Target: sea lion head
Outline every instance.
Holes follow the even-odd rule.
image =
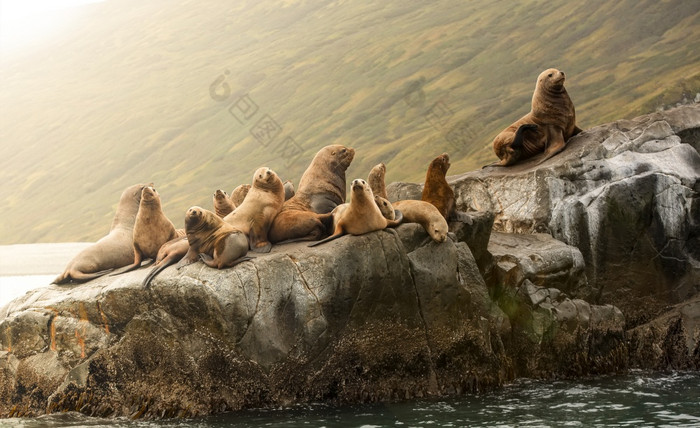
[[[447,153],[443,153],[432,161],[430,165],[430,169],[436,170],[444,174],[446,174],[451,165],[449,161],[449,156]]]
[[[542,72],[538,77],[536,88],[541,88],[550,91],[556,92],[561,91],[564,86],[565,78],[565,73],[555,68],[551,68]]]
[[[355,152],[353,148],[349,148],[341,145],[329,145],[324,148],[326,152],[330,154],[330,162],[332,170],[340,170],[344,171],[348,168],[354,157]]]
[[[442,243],[446,241],[448,232],[448,226],[446,222],[442,221],[437,222],[432,220],[429,225],[430,230],[429,233],[433,240],[439,243]]]
[[[151,203],[156,201],[160,199],[158,193],[152,184],[147,186],[146,186],[142,189],[141,194],[141,201],[147,203]]]
[[[253,187],[265,189],[274,189],[280,187],[284,188],[281,180],[274,171],[267,167],[261,167],[256,170],[253,177]]]
[[[198,206],[194,206],[190,208],[186,211],[185,222],[186,228],[189,229],[198,225],[202,222],[204,214],[204,210]]]
[[[392,204],[386,199],[380,196],[376,195],[374,197],[375,202],[379,208],[379,209],[382,214],[382,216],[389,220],[395,220],[395,211]]]
[[[365,180],[361,179],[354,179],[352,182],[351,189],[353,196],[353,200],[357,196],[361,197],[366,198],[373,201],[374,200],[374,196],[370,187]]]
[[[213,195],[216,200],[222,200],[227,199],[229,198],[228,194],[224,191],[220,189],[217,189],[214,193],[214,195]]]

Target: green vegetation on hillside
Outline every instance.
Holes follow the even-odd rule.
[[[693,98],[700,92],[700,2],[635,0],[572,2],[562,0],[496,1],[446,1],[324,2],[282,1],[236,2],[234,6],[216,1],[111,0],[86,7],[69,34],[58,36],[43,48],[0,58],[0,200],[5,208],[0,234],[0,244],[95,240],[107,233],[121,189],[138,182],[154,182],[163,199],[166,213],[180,228],[189,205],[211,206],[211,195],[217,187],[229,191],[242,182],[250,182],[253,171],[263,164],[296,183],[318,148],[334,143],[352,146],[358,151],[347,178],[365,177],[373,164],[387,163],[387,182],[400,180],[421,181],[430,160],[446,150],[452,157],[451,175],[467,171],[495,160],[490,141],[500,130],[527,112],[537,75],[547,67],[558,67],[567,73],[567,88],[576,107],[579,126],[585,128],[617,119],[629,118]],[[276,123],[277,136],[270,144],[258,142],[251,132],[266,115]],[[297,144],[280,147],[287,136]]]

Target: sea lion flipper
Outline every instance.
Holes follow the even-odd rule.
[[[545,156],[536,164],[539,165],[564,150],[566,144],[564,138],[563,132],[561,128],[551,125],[550,125],[547,130],[548,137],[546,147],[544,152]]]
[[[259,253],[268,253],[271,251],[272,245],[268,240],[266,234],[262,229],[262,226],[257,224],[252,224],[249,233],[249,250]]]
[[[394,209],[395,216],[395,220],[388,220],[387,223],[387,227],[396,227],[400,225],[403,221],[404,216],[402,212],[398,209]]]
[[[75,282],[86,282],[97,278],[105,275],[115,270],[111,268],[105,270],[93,273],[85,273],[78,271],[71,270],[66,277],[66,279],[69,279]],[[61,283],[69,282],[65,281]]]
[[[185,255],[178,263],[177,266],[178,271],[184,267],[194,263],[199,259],[199,256],[197,252],[190,246],[187,253]]]
[[[503,163],[504,162],[502,159],[501,161],[497,161],[483,166],[482,169],[484,169],[488,167],[503,167],[508,166]]]
[[[454,210],[452,215],[450,219],[450,221],[456,221],[464,223],[468,225],[472,225],[473,221],[472,217],[465,212],[456,210]]]
[[[524,135],[525,131],[530,130],[534,130],[538,128],[536,124],[527,123],[522,125],[518,128],[512,141],[510,145],[511,149],[522,149],[525,138]]]
[[[329,242],[338,238],[344,235],[344,233],[338,233],[340,234],[335,234],[328,237],[320,241],[315,242],[307,246],[309,247],[313,247]]]
[[[213,257],[209,256],[210,255],[204,253],[200,253],[198,256],[201,261],[208,266],[214,268],[218,268],[218,264],[214,262],[214,261]]]

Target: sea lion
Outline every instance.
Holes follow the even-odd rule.
[[[251,187],[251,184],[241,184],[234,189],[231,194],[230,197],[231,200],[236,207],[240,206],[244,200]]]
[[[333,212],[334,226],[334,233],[330,236],[322,240],[309,245],[311,247],[325,243],[338,238],[346,234],[359,235],[383,229],[387,227],[394,227],[400,224],[402,220],[402,215],[400,211],[396,211],[396,220],[388,220],[383,216],[374,200],[374,196],[370,187],[364,179],[356,179],[352,181],[351,190],[351,199],[349,203],[340,205],[335,208]]]
[[[283,183],[274,171],[266,167],[261,167],[255,171],[251,188],[241,205],[223,219],[226,222],[247,235],[250,242],[250,249],[257,252],[270,252],[271,246],[268,237],[270,226],[285,202],[285,192]]]
[[[395,210],[392,204],[386,199],[380,196],[376,195],[374,197],[375,202],[380,210],[382,216],[389,220],[395,220]]]
[[[229,195],[224,191],[218,188],[213,195],[213,200],[214,210],[217,215],[222,218],[232,212],[236,207],[236,206],[229,197]]]
[[[133,262],[134,258],[133,241],[133,230],[141,198],[141,192],[144,187],[144,184],[136,184],[125,189],[122,194],[109,233],[94,244],[86,248],[76,255],[68,264],[63,273],[58,276],[53,280],[53,284],[62,284],[70,281],[81,282],[88,281],[108,273],[115,269],[125,266]]]
[[[440,243],[445,242],[448,231],[448,226],[447,222],[438,209],[432,204],[428,202],[415,200],[402,200],[394,203],[393,206],[403,214],[403,223],[420,223],[434,241]]]
[[[449,157],[448,153],[444,153],[432,160],[429,166],[426,174],[426,178],[421,199],[434,205],[439,211],[443,217],[447,220],[455,216],[455,198],[453,190],[446,181],[446,174],[450,166]]]
[[[163,244],[158,251],[153,269],[149,273],[143,282],[143,287],[148,287],[150,283],[156,275],[169,266],[181,260],[187,253],[189,249],[189,244],[183,229],[183,235],[180,235],[180,229],[178,229],[178,237],[175,238]]]
[[[189,248],[186,254],[178,265],[179,269],[200,259],[208,266],[220,269],[233,266],[250,258],[245,256],[248,250],[248,240],[244,233],[227,223],[212,212],[197,206],[193,206],[186,212],[185,223]]]
[[[388,199],[385,183],[385,179],[386,167],[384,163],[379,163],[372,168],[368,176],[367,181],[373,192],[375,196],[378,196],[385,199]]]
[[[274,220],[269,235],[270,241],[274,243],[292,240],[317,240],[326,235],[332,217],[329,213],[338,205],[344,203],[346,190],[345,172],[352,161],[355,153],[354,149],[345,147],[341,145],[330,145],[319,150],[300,179],[295,195],[284,203],[282,208]]]
[[[133,238],[134,258],[133,263],[112,273],[112,276],[124,273],[140,267],[142,260],[147,259],[155,260],[159,250],[163,244],[179,236],[174,225],[167,217],[162,210],[161,199],[159,194],[153,186],[147,186],[142,189],[139,208],[133,230]]]
[[[295,188],[293,184],[290,180],[288,180],[284,182],[285,200],[285,201],[290,199],[290,198],[294,196],[295,192]]]
[[[497,135],[493,141],[493,148],[500,161],[484,166],[509,166],[538,154],[544,152],[544,157],[539,163],[543,162],[563,150],[567,141],[573,136],[583,131],[576,124],[575,111],[574,106],[564,86],[565,74],[557,69],[551,68],[542,72],[538,77],[531,104],[531,111]]]

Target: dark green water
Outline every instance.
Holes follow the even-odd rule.
[[[366,428],[389,427],[502,427],[521,426],[554,427],[565,426],[584,427],[607,426],[635,427],[650,426],[667,426],[700,427],[700,373],[675,372],[663,374],[632,373],[628,375],[572,381],[556,381],[544,382],[523,380],[492,393],[437,400],[423,400],[397,403],[334,408],[321,405],[304,406],[291,409],[247,411],[193,420],[161,421],[139,421],[92,419],[76,414],[43,417],[29,420],[10,419],[0,421],[0,425],[19,427],[94,427],[98,426],[119,427],[196,427],[201,428],[224,427],[362,427]]]

